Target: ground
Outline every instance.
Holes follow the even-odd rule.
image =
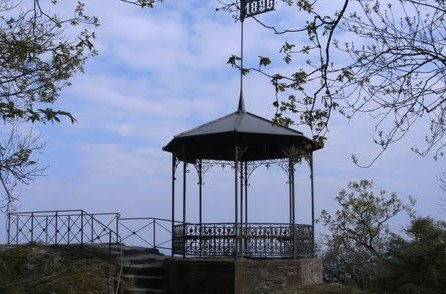
[[[23,245],[14,247],[6,246],[0,246],[0,293],[9,293],[13,294],[26,293],[52,293],[56,294],[61,293],[113,293],[115,285],[115,281],[119,273],[119,268],[112,258],[105,253],[92,250],[87,250],[83,247],[79,246],[54,246]]]
[[[331,283],[329,284],[326,283],[318,285],[305,285],[293,287],[292,289],[288,289],[281,292],[280,294],[364,294],[364,292],[355,288],[344,286],[340,284]]]
[[[103,294],[114,293],[120,269],[114,258],[102,251],[89,247],[77,245],[52,246],[34,245],[26,245],[12,246],[0,245],[0,294],[18,294],[27,293],[44,294],[97,293]],[[299,286],[280,292],[281,294],[363,294],[358,290],[337,284],[321,284],[317,285]]]

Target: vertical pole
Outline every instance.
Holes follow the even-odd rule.
[[[290,227],[292,224],[292,173],[291,171],[292,167],[291,159],[288,159],[288,178],[289,196],[289,219]]]
[[[244,233],[245,228],[246,224],[244,224],[244,164],[241,160],[240,165],[240,177],[239,175],[240,181],[240,252],[242,256],[244,252],[244,247],[245,242],[244,241],[246,236]]]
[[[153,244],[155,250],[156,248],[156,219],[153,219]]]
[[[199,180],[199,223],[201,228],[202,220],[202,188],[203,184],[202,177],[203,179],[202,168],[202,159],[200,159],[199,162],[198,172]]]
[[[108,250],[108,254],[111,255],[111,247],[112,239],[111,234],[112,236],[112,232],[109,228],[109,237]]]
[[[31,243],[35,242],[34,241],[34,233],[33,235],[34,231],[33,233],[34,219],[34,212],[32,212],[31,215]]]
[[[171,255],[173,258],[174,254],[174,244],[175,236],[174,232],[175,226],[175,180],[176,160],[177,162],[176,156],[173,152],[172,155],[172,164],[171,185],[171,191],[172,195],[171,204],[171,222],[172,220],[171,227]]]
[[[239,175],[240,181],[240,222],[240,226],[243,227],[244,219],[244,163],[242,162],[240,162],[240,177]]]
[[[187,257],[186,256],[186,200],[187,202],[186,195],[186,178],[187,168],[187,164],[184,160],[183,163],[183,217],[182,221],[183,225],[183,230],[182,234],[183,240],[183,258]]]
[[[239,100],[238,111],[245,112],[245,109],[243,93],[243,79],[244,71],[243,73],[244,59],[244,19],[246,14],[245,7],[245,0],[240,0],[240,24],[241,28],[240,33],[240,95]],[[235,189],[236,213],[236,260],[238,257],[239,252],[238,243],[238,234],[237,203],[237,173],[239,157],[239,151],[236,145],[236,153],[235,176],[235,181],[236,185]],[[241,162],[240,165],[240,220],[242,224],[242,231],[243,229],[243,162]]]
[[[72,216],[68,215],[67,226],[67,244],[70,244],[70,238],[71,222],[71,217]]]
[[[245,174],[244,178],[245,182],[244,189],[245,187],[245,224],[249,223],[248,222],[248,164],[249,163],[245,162]]]
[[[90,240],[93,245],[94,242],[94,222],[93,224],[94,220],[93,215],[90,214],[90,218],[91,234],[91,240]]]
[[[45,216],[45,233],[46,231],[45,238],[45,244],[48,244],[48,216]]]
[[[199,183],[198,181],[199,187],[199,256],[201,256],[202,252],[202,184],[203,186],[202,177],[203,177],[202,170],[202,159],[199,159],[198,171]]]
[[[315,225],[314,227],[315,221],[315,217],[314,198],[314,176],[313,157],[313,151],[310,156],[310,169],[311,189],[311,196],[312,222],[312,237],[312,257],[314,257],[315,251],[314,253],[315,239]]]
[[[85,211],[81,210],[81,222],[80,231],[81,235],[80,237],[81,241],[81,245],[85,244],[84,243],[83,241],[84,233],[83,235],[84,224],[84,220],[83,218],[84,212]]]
[[[238,111],[240,111],[245,112],[245,108],[243,94],[243,79],[244,71],[243,73],[244,59],[244,28],[245,8],[245,0],[241,0],[240,17],[241,28],[240,43],[240,95],[239,100]]]
[[[234,171],[235,175],[235,182],[234,180],[235,186],[235,235],[235,258],[238,259],[238,233],[239,235],[238,228],[238,176],[239,150],[238,146],[235,146],[235,167]]]
[[[296,250],[297,252],[296,243],[296,229],[295,210],[295,176],[294,167],[295,163],[293,159],[291,159],[291,168],[292,178],[291,176],[292,184],[292,216],[293,240],[293,259],[296,259]]]
[[[248,185],[248,164],[246,160],[245,162],[245,167],[244,174],[245,172],[244,178],[245,198],[245,222],[244,220],[245,226],[245,253],[247,256],[248,252],[248,233],[247,235],[248,229]]]
[[[19,242],[19,215],[16,215],[16,244],[20,243]]]
[[[289,158],[288,164],[289,188],[289,201],[290,205],[289,210],[290,216],[289,214],[290,224],[290,236],[291,240],[290,257],[295,258],[295,250],[296,252],[295,243],[295,208],[294,199],[295,195],[294,194],[294,162],[292,158]]]
[[[11,226],[10,221],[11,216],[9,212],[7,214],[7,244],[9,245],[11,241],[11,237],[10,235],[11,233],[10,228],[11,230],[10,224]]]
[[[57,236],[58,232],[58,213],[56,210],[55,215],[55,242],[56,246],[58,244],[58,240]]]
[[[115,237],[115,244],[118,245],[119,237],[119,219],[121,216],[121,214],[117,213],[116,212],[115,219],[116,217],[115,221],[116,225],[115,228],[116,226]]]

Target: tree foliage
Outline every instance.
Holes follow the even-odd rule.
[[[276,111],[276,123],[288,125],[293,123],[307,125],[313,130],[315,138],[323,143],[329,127],[329,121],[335,111],[350,119],[362,112],[374,118],[375,127],[374,142],[381,148],[375,159],[392,144],[400,140],[416,125],[426,126],[425,142],[418,146],[413,146],[412,150],[424,156],[432,152],[435,158],[442,155],[446,145],[444,139],[446,132],[446,102],[445,98],[446,86],[445,63],[446,28],[445,23],[446,3],[442,0],[404,0],[390,1],[374,0],[368,1],[348,0],[329,2],[318,0],[282,0],[296,12],[296,27],[280,29],[273,24],[263,22],[257,17],[251,17],[259,24],[277,34],[286,36],[286,40],[280,50],[284,63],[293,69],[291,75],[283,72],[270,73],[264,69],[272,63],[272,58],[262,56],[258,66],[245,66],[243,72],[256,71],[269,77],[276,93],[274,104]],[[230,11],[237,10],[237,3],[227,2],[221,7]],[[235,54],[227,62],[240,69],[240,63]],[[305,64],[294,62],[302,56],[308,57]],[[357,164],[357,158],[352,157]]]
[[[373,192],[373,184],[366,180],[350,183],[347,190],[342,190],[336,198],[340,208],[333,214],[326,211],[322,212],[320,222],[329,229],[329,233],[322,240],[323,249],[322,254],[324,265],[324,279],[328,281],[334,281],[357,286],[371,293],[441,293],[446,287],[446,222],[435,220],[429,217],[415,217],[413,211],[413,199],[406,203],[399,199],[395,193],[388,195],[383,191]],[[393,232],[389,226],[390,220],[403,213],[407,213],[411,218],[410,224],[405,227],[401,232]]]
[[[95,56],[97,52],[93,43],[95,36],[94,28],[100,24],[98,18],[85,13],[86,9],[84,1],[77,1],[69,17],[57,13],[59,5],[57,0],[48,1],[38,0],[28,1],[6,0],[0,0],[0,116],[4,125],[0,140],[0,181],[4,197],[9,203],[17,197],[13,192],[18,183],[30,183],[37,175],[41,174],[42,169],[32,155],[36,151],[42,150],[43,144],[38,141],[36,136],[26,132],[24,134],[20,132],[31,124],[36,123],[60,122],[62,118],[66,118],[74,124],[75,118],[71,113],[54,107],[63,89],[70,85],[70,80],[75,73],[82,72],[86,61]],[[144,7],[152,7],[157,0],[119,0],[123,2]],[[9,134],[4,130],[12,130]]]
[[[408,238],[404,238],[400,236],[395,236],[392,245],[389,249],[387,261],[382,264],[382,269],[378,275],[374,278],[373,289],[379,293],[440,293],[446,289],[446,223],[442,221],[437,221],[429,217],[420,217],[413,219],[411,223],[404,231]]]
[[[388,196],[384,190],[373,192],[373,182],[366,180],[362,180],[358,182],[353,182],[348,185],[348,189],[340,191],[335,198],[340,208],[333,214],[323,210],[319,220],[330,232],[323,238],[322,243],[326,249],[323,255],[324,263],[324,276],[326,280],[334,280],[344,283],[352,282],[363,287],[368,287],[372,278],[379,270],[380,264],[384,258],[392,237],[389,227],[389,220],[402,213],[412,214],[413,198],[407,204],[399,198],[395,192]]]

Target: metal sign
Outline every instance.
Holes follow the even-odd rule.
[[[264,13],[274,10],[275,0],[243,0],[241,1],[242,7],[241,6],[242,12],[242,20],[247,17],[253,16]]]

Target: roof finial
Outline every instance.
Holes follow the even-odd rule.
[[[240,92],[240,94],[238,106],[238,111],[245,112],[245,105],[243,95],[243,91],[241,87]]]

